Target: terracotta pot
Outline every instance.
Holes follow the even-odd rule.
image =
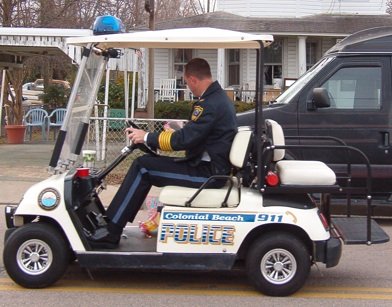
[[[7,140],[8,144],[20,144],[24,143],[24,139],[25,131],[26,127],[23,125],[6,125],[5,127],[7,136]]]

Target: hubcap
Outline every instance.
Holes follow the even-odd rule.
[[[260,266],[262,274],[268,281],[274,284],[282,284],[286,283],[291,280],[294,276],[297,270],[297,266],[295,258],[290,252],[284,249],[273,249],[264,255],[264,257],[262,258]]]
[[[53,260],[53,256],[52,251],[48,244],[43,241],[37,239],[33,239],[25,242],[20,246],[17,252],[17,262],[20,269],[24,272],[30,275],[38,275],[43,273],[48,270],[51,265]]]

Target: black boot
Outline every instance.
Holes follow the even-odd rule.
[[[106,226],[98,228],[96,230],[88,239],[92,247],[98,248],[111,249],[117,248],[121,237],[122,229],[121,227],[113,223],[109,222]]]

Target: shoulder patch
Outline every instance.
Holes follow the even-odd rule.
[[[193,111],[192,113],[191,120],[193,121],[197,121],[199,117],[200,117],[203,112],[204,109],[200,106],[196,106]]]

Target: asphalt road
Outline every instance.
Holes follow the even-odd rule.
[[[43,306],[126,306],[209,306],[251,306],[260,305],[273,306],[277,305],[298,306],[392,306],[392,267],[389,263],[392,259],[391,242],[382,245],[364,246],[345,246],[341,261],[337,267],[327,269],[323,266],[318,267],[313,266],[308,280],[304,288],[289,298],[274,298],[265,296],[255,291],[249,284],[243,271],[206,273],[182,272],[154,272],[97,270],[90,272],[80,268],[76,263],[71,265],[63,278],[50,288],[37,290],[24,289],[13,283],[4,270],[2,259],[0,263],[0,306],[25,306],[33,304]],[[381,221],[382,226],[392,238],[392,221]],[[3,215],[0,214],[0,237],[3,237],[5,228]],[[1,243],[0,249],[1,255],[3,246]]]
[[[15,284],[7,275],[4,269],[2,256],[0,260],[0,306],[87,306],[236,306],[304,306],[392,306],[392,252],[391,243],[370,246],[344,246],[342,258],[338,266],[328,269],[322,265],[313,267],[305,287],[289,298],[273,298],[264,296],[257,292],[250,286],[244,272],[240,271],[217,273],[116,271],[95,271],[89,272],[79,267],[76,263],[71,265],[64,277],[51,287],[38,290],[24,289]],[[0,148],[0,203],[19,201],[22,192],[33,183],[47,177],[45,170],[51,148],[47,144],[37,147],[27,147],[28,154],[17,151],[13,147]],[[0,255],[2,255],[5,226],[3,210],[4,206],[0,204]],[[392,238],[392,220],[382,220],[381,224]],[[23,161],[28,157],[30,161]]]

